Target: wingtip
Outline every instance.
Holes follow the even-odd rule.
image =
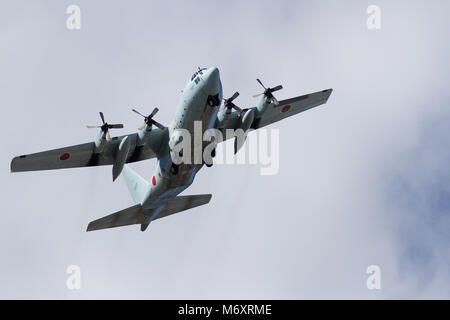
[[[33,169],[30,169],[21,161],[27,158],[27,155],[19,155],[21,156],[16,156],[13,158],[12,159],[10,165],[10,172],[12,173],[28,171],[33,171]]]
[[[88,225],[86,229],[86,232],[89,232],[98,230],[99,229],[95,228],[94,222],[96,221],[91,221]]]
[[[330,97],[333,91],[333,88],[330,88],[323,91],[323,92],[327,93],[327,95],[325,103],[329,101],[328,100]]]
[[[18,157],[14,157],[11,161],[10,166],[10,173],[12,173],[16,172],[14,168],[14,164],[16,160]]]

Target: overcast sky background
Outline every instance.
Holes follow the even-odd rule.
[[[139,298],[163,299],[264,298],[274,299],[327,298],[395,299],[400,298],[450,298],[450,96],[448,85],[450,78],[449,1],[158,1],[2,1],[0,7],[0,104],[2,112],[3,150],[1,154],[0,298]],[[142,234],[137,226],[85,233],[89,221],[133,205],[122,177],[112,184],[111,167],[10,174],[10,162],[13,156],[91,141],[97,133],[84,127],[99,122],[98,111],[103,111],[108,121],[125,123],[125,129],[114,134],[133,133],[142,121],[129,110],[137,105],[145,113],[159,106],[158,121],[167,124],[173,119],[182,88],[198,66],[219,66],[225,97],[237,90],[242,94],[237,101],[240,106],[254,106],[257,101],[250,96],[261,91],[254,78],[260,77],[266,85],[284,84],[277,97],[283,99],[328,88],[335,88],[328,104],[271,126],[280,130],[280,174],[261,177],[259,165],[224,165],[202,170],[186,194],[213,193],[211,204],[155,222]],[[372,3],[381,7],[382,28],[378,32],[366,29],[366,7]],[[72,3],[81,6],[81,31],[69,31],[66,27],[66,7]],[[382,268],[381,290],[366,289],[366,267],[375,264]],[[75,264],[81,267],[81,290],[71,291],[66,288],[67,266]],[[149,180],[157,160],[131,165]]]

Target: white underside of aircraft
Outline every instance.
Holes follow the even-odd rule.
[[[103,114],[100,113],[103,124],[94,128],[100,128],[97,139],[93,142],[16,157],[11,161],[11,172],[18,172],[109,165],[113,166],[113,181],[122,173],[135,204],[136,205],[88,223],[87,231],[91,231],[137,224],[141,224],[141,231],[145,231],[149,224],[154,220],[209,203],[212,194],[180,196],[178,195],[191,185],[198,171],[203,167],[204,163],[175,165],[172,160],[171,151],[174,147],[173,139],[177,137],[177,130],[184,129],[193,133],[195,121],[201,121],[203,131],[213,128],[223,131],[230,129],[255,130],[296,114],[326,103],[332,92],[332,88],[286,100],[278,101],[272,94],[283,87],[266,88],[258,81],[264,88],[260,101],[256,107],[241,110],[232,101],[240,94],[236,93],[230,98],[225,100],[221,110],[222,92],[219,70],[215,67],[207,69],[199,69],[191,78],[183,91],[174,121],[166,127],[153,120],[157,108],[148,116],[144,117],[146,123],[137,133],[111,138],[108,129],[123,128],[121,124],[109,124],[105,122]],[[157,157],[158,165],[149,183],[125,164]],[[235,144],[236,152],[241,148]]]

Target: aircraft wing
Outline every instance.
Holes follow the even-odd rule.
[[[101,153],[94,153],[95,147],[95,143],[93,142],[66,147],[47,151],[24,155],[13,158],[11,165],[11,172],[33,171],[83,167],[109,165],[114,163],[116,152],[121,141],[124,136],[115,137],[109,142],[105,146]],[[137,133],[127,135],[130,140],[130,150],[125,163],[129,163],[148,159],[156,157],[162,142],[165,136],[165,130],[154,128],[150,134],[149,142],[144,146],[137,146],[138,137]]]
[[[255,118],[251,126],[251,129],[258,129],[299,113],[326,103],[332,92],[332,89],[328,89],[317,92],[289,99],[285,100],[279,102],[279,105],[269,104],[263,114]],[[241,120],[238,112],[233,111],[230,115],[225,127],[218,127],[222,132],[225,139],[232,138],[226,135],[226,129],[233,129],[235,130],[239,128],[241,124]],[[257,111],[256,107],[251,108]]]
[[[332,92],[332,89],[329,89],[321,91],[301,96],[285,100],[279,102],[279,105],[270,104],[265,111],[260,117],[255,119],[252,125],[251,129],[257,129],[276,122],[299,113],[326,103]]]

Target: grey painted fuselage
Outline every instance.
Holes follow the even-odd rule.
[[[163,146],[158,157],[158,165],[150,182],[150,187],[142,204],[144,208],[158,208],[161,210],[156,210],[149,222],[162,210],[166,202],[179,194],[191,185],[197,173],[203,166],[203,164],[182,164],[178,166],[175,175],[171,169],[172,164],[168,139],[174,135],[176,130],[183,129],[188,130],[194,137],[194,121],[201,121],[202,127],[202,135],[205,130],[215,127],[214,126],[222,97],[222,88],[219,71],[216,67],[199,70],[191,77],[184,90],[178,106],[174,121],[167,128],[167,140],[161,145]]]

